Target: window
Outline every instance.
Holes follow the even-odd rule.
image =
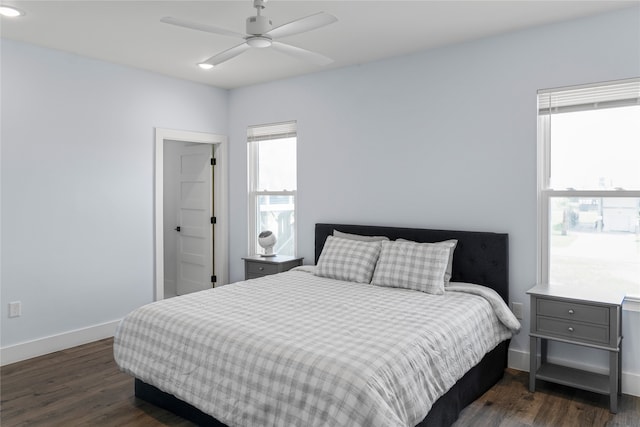
[[[579,286],[590,285],[625,290],[629,295],[640,296],[640,78],[614,82],[538,91],[538,124],[539,252],[539,278],[541,282],[561,283]]]
[[[248,145],[249,181],[249,253],[254,254],[262,253],[262,249],[258,244],[258,233],[269,230],[275,234],[277,241],[273,252],[277,254],[294,256],[296,252],[296,191],[297,187],[296,152],[297,139],[296,134],[296,121],[276,124],[249,127],[247,134]]]

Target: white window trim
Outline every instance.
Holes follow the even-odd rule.
[[[549,204],[551,199],[555,197],[582,197],[587,198],[591,197],[640,198],[640,190],[578,190],[572,189],[562,190],[552,189],[550,185],[550,123],[548,114],[542,116],[538,114],[537,167],[537,204],[538,208],[537,215],[538,246],[537,251],[538,256],[537,263],[537,283],[549,283],[550,259],[550,246]],[[640,295],[630,295],[625,298],[624,310],[640,311]],[[607,82],[570,87],[573,89],[585,89],[607,85]],[[561,91],[566,88],[556,88],[558,89],[540,90],[538,95],[555,91]],[[623,83],[636,82],[640,79],[626,79],[616,83]],[[632,103],[623,103],[620,105],[635,105]]]
[[[298,248],[297,194],[297,190],[267,191],[256,189],[257,182],[258,158],[255,142],[258,142],[264,138],[255,137],[249,138],[247,143],[248,147],[248,207],[249,211],[248,220],[248,245],[249,255],[255,255],[259,253],[259,249],[256,245],[255,234],[260,230],[255,230],[255,226],[257,219],[257,207],[256,202],[259,196],[268,196],[272,195],[277,196],[293,196],[294,200],[294,216],[296,220],[294,224],[294,255],[297,256]],[[297,132],[293,133],[284,133],[280,134],[281,138],[291,137],[295,137],[298,142]],[[271,125],[267,124],[261,126],[277,126],[278,124]],[[285,122],[284,126],[292,122]]]

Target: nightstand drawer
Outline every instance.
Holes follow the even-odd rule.
[[[280,273],[285,272],[295,267],[302,265],[303,257],[283,256],[263,257],[259,255],[247,257],[242,258],[245,262],[245,279],[247,280]]]
[[[538,298],[537,313],[539,315],[553,317],[581,322],[587,322],[602,325],[609,325],[609,309],[606,307],[583,304],[540,298]]]
[[[593,324],[588,324],[576,322],[566,321],[558,319],[539,316],[537,318],[537,332],[543,334],[552,335],[558,337],[562,337],[570,339],[595,343],[609,344],[609,330],[608,326],[601,326]]]
[[[279,266],[275,264],[270,264],[255,262],[247,262],[247,273],[249,274],[266,275],[275,274],[279,272]]]

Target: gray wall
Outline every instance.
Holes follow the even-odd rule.
[[[510,236],[510,277],[512,301],[526,302],[523,331],[513,340],[512,349],[525,355],[528,351],[528,299],[524,292],[536,283],[536,93],[538,89],[640,76],[640,15],[638,7],[580,20],[523,31],[393,59],[235,90],[230,94],[230,208],[233,213],[230,226],[231,280],[242,279],[241,257],[247,253],[246,143],[245,133],[248,125],[291,120],[298,120],[298,213],[299,253],[307,263],[313,263],[313,227],[315,222],[339,222],[507,232]],[[626,337],[640,340],[637,312],[625,314]],[[625,370],[640,374],[640,363],[625,349]],[[603,354],[590,354],[581,359],[588,363],[603,366]],[[558,354],[571,359],[573,354]],[[627,347],[639,347],[631,341]]]
[[[4,347],[120,319],[131,310],[153,300],[153,199],[154,127],[227,134],[227,91],[17,42],[2,40],[1,183],[2,206],[1,337],[0,346]],[[8,302],[22,300],[23,317],[8,319]]]
[[[324,221],[508,232],[511,240],[511,299],[527,303],[522,333],[513,340],[512,350],[528,353],[528,300],[524,292],[536,282],[536,89],[640,76],[640,10],[636,8],[368,64],[319,73],[229,92],[16,42],[2,40],[1,183],[2,196],[1,347],[119,319],[132,309],[153,300],[153,127],[159,127],[229,134],[230,271],[232,281],[243,278],[241,258],[247,252],[247,211],[246,126],[289,120],[298,120],[298,202],[299,252],[309,264],[313,258],[313,224]],[[640,374],[640,362],[630,357],[640,349],[639,312],[625,312],[625,371]],[[23,317],[7,319],[7,301],[22,300]],[[603,365],[603,355],[588,354],[585,362]]]

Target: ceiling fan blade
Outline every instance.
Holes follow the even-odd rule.
[[[332,59],[320,54],[304,49],[287,44],[282,43],[273,41],[271,47],[281,52],[294,57],[314,63],[318,65],[323,66],[327,65],[333,62]]]
[[[337,17],[324,12],[320,12],[309,16],[295,20],[277,27],[267,32],[266,34],[273,39],[281,38],[309,31],[328,25],[337,21]]]
[[[186,28],[191,29],[202,31],[215,34],[223,35],[233,37],[245,38],[244,34],[239,33],[210,25],[197,23],[176,18],[170,17],[164,17],[160,19],[161,22]]]
[[[216,66],[222,63],[239,55],[250,48],[250,47],[246,42],[239,45],[233,47],[215,55],[204,61],[202,63]]]

